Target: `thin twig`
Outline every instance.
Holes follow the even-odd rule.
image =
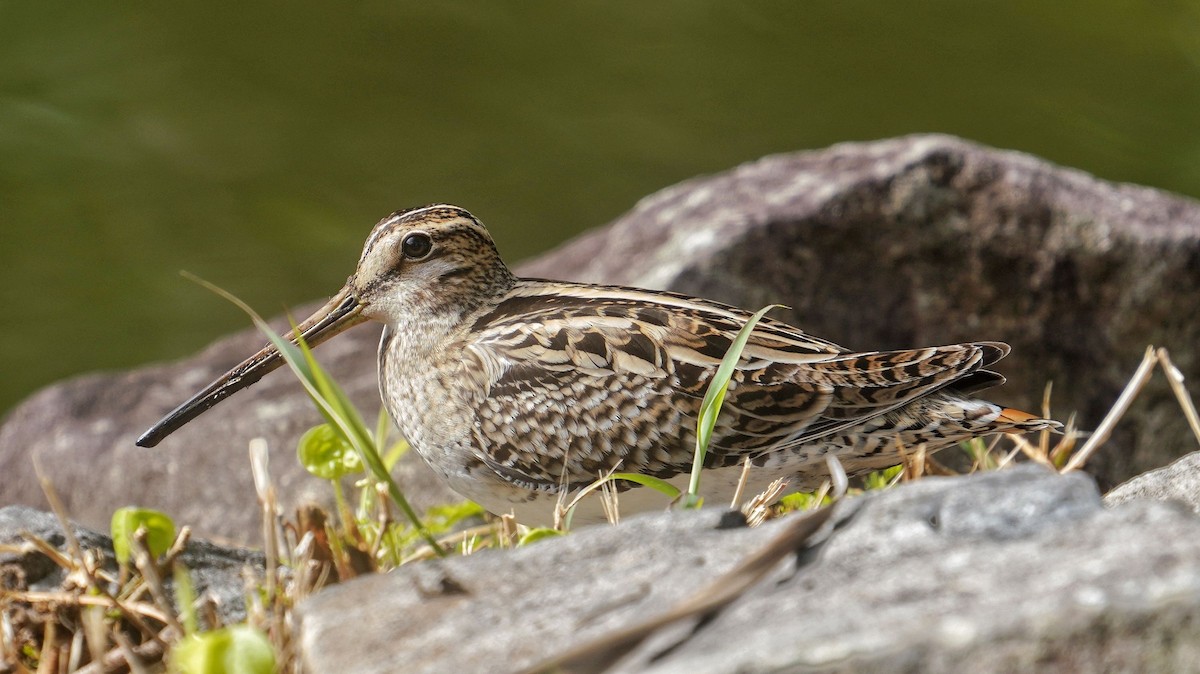
[[[1184,377],[1182,373],[1172,362],[1166,349],[1161,347],[1157,351],[1157,358],[1178,400],[1191,429],[1198,442],[1200,442],[1200,417],[1184,384]]]
[[[456,548],[469,538],[492,533],[498,538],[505,535],[502,524],[498,532],[496,523],[488,523],[453,533],[439,539],[439,543],[447,548]],[[419,561],[433,558],[435,553],[426,545],[401,560],[400,566],[415,561]]]
[[[1048,381],[1044,389],[1041,413],[1044,419],[1051,419],[1051,405],[1050,405],[1053,381]],[[1049,446],[1051,431],[1049,427],[1041,430],[1039,434],[1039,447],[1042,456],[1049,457],[1051,451]]]
[[[69,650],[67,671],[73,672],[79,669],[82,660],[84,648],[84,641],[87,637],[85,630],[77,630],[73,635]],[[103,617],[101,614],[100,619],[100,625],[103,629]],[[81,612],[81,616],[86,614]]]
[[[86,604],[118,609],[147,638],[154,638],[155,631],[150,628],[137,613],[130,610],[131,604],[114,597],[103,584],[97,582],[95,573],[83,559],[75,561],[65,556],[48,543],[27,531],[22,531],[22,535],[39,550],[47,555],[69,573],[83,573],[85,587],[97,593],[93,596],[85,595],[74,595],[63,592],[55,596],[66,597],[76,597],[76,602],[82,606]],[[5,594],[12,596],[37,596],[37,592],[27,592],[6,591]],[[41,594],[48,595],[48,591]],[[93,602],[89,600],[101,600]]]
[[[995,469],[998,470],[1003,468],[1013,461],[1017,454],[1021,453],[1021,447],[1016,445],[1003,457],[997,462]]]
[[[730,504],[730,509],[734,510],[738,509],[743,491],[748,480],[751,467],[751,459],[748,454],[744,459],[743,466],[737,485]]]
[[[134,553],[133,557],[136,566],[149,587],[156,604],[162,609],[166,624],[176,630],[178,634],[184,634],[184,630],[178,620],[173,606],[166,592],[155,560],[149,550],[147,542],[147,530],[144,525],[140,525],[134,533],[131,542]]]
[[[73,664],[69,668],[69,670],[77,669],[81,655],[77,642],[82,635],[85,641],[91,660],[99,660],[108,649],[108,630],[105,623],[104,609],[96,607],[81,607],[79,613],[79,620],[83,629],[76,631],[73,640],[70,660]]]
[[[191,531],[190,526],[185,525],[180,528],[172,545],[164,555],[162,565],[165,568],[171,566],[175,560],[184,552],[191,537]]]
[[[38,663],[38,674],[53,672],[58,671],[58,650],[56,646],[58,622],[54,619],[46,622],[43,635],[43,641]]]
[[[599,497],[603,513],[608,523],[614,525],[618,524],[620,519],[619,506],[619,497],[611,480],[607,480],[601,484]]]
[[[75,674],[104,674],[128,665],[126,656],[119,647],[109,651],[102,660],[92,662],[78,670]],[[157,662],[161,660],[165,651],[163,644],[172,636],[168,633],[172,628],[167,628],[157,635],[157,639],[144,642],[132,648],[132,652],[146,662]]]
[[[276,596],[276,576],[279,548],[279,541],[276,537],[275,507],[275,490],[270,478],[268,444],[264,438],[254,438],[249,441],[248,448],[252,473],[261,512],[261,520],[265,560],[264,568],[265,574],[266,595],[269,601],[274,601]]]
[[[1022,436],[1015,434],[1011,434],[1010,439],[1027,457],[1037,463],[1055,470],[1055,467],[1048,457],[1048,452],[1043,453],[1043,449],[1041,445],[1035,445],[1031,443]]]
[[[34,547],[42,554],[69,573],[75,570],[76,564],[67,556],[62,553],[52,545],[27,530],[21,530],[20,534],[28,543]]]
[[[43,492],[51,508],[61,525],[70,555],[75,560],[83,560],[82,548],[66,513],[66,509],[49,479],[45,475],[41,467],[39,455],[35,453],[32,458],[36,474]],[[89,580],[95,581],[88,573]]]
[[[121,654],[130,670],[131,674],[149,674],[149,670],[145,666],[135,650],[134,645],[124,633],[119,630],[114,630],[113,637],[117,643]]]
[[[1157,359],[1154,347],[1149,345],[1141,363],[1106,416],[1081,449],[1071,457],[1060,472],[1064,473],[1081,468],[1088,459],[1110,436],[1113,428],[1128,409],[1134,399],[1149,379]]]

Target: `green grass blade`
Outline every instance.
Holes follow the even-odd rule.
[[[440,557],[447,553],[424,526],[385,466],[361,417],[340,388],[328,376],[315,360],[303,339],[298,337],[298,347],[277,334],[252,308],[230,293],[196,276],[185,273],[187,277],[239,307],[251,318],[255,325],[276,347],[289,367],[295,374],[318,409],[326,419],[358,452],[363,462],[377,479],[387,487],[389,495],[424,539]]]
[[[681,490],[662,479],[647,475],[635,473],[615,473],[605,478],[607,480],[624,480],[654,489],[671,499],[677,498]]]
[[[699,502],[699,488],[700,476],[714,427],[726,394],[730,381],[747,342],[754,328],[767,312],[782,305],[773,304],[765,307],[754,313],[739,331],[726,353],[718,369],[709,384],[698,415],[696,434],[696,447],[687,495],[684,503],[684,507],[696,507]]]
[[[316,382],[302,381],[314,401],[327,417],[358,452],[362,460],[377,480],[386,486],[390,497],[426,542],[440,556],[445,556],[446,552],[424,525],[391,475],[380,455],[376,446],[360,415],[341,389],[328,376],[315,360],[303,339],[299,339],[305,361]],[[328,397],[321,392],[322,387]]]

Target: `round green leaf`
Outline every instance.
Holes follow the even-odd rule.
[[[255,628],[242,624],[186,637],[177,644],[171,656],[172,670],[187,674],[222,674],[228,672],[251,674],[272,674],[275,670],[275,656],[270,643],[264,634]]]
[[[127,564],[130,559],[134,534],[140,526],[147,530],[146,542],[151,555],[157,557],[166,552],[174,541],[176,536],[175,525],[169,516],[159,511],[132,507],[125,507],[114,512],[111,522],[111,533],[115,554],[120,564]]]
[[[312,428],[303,435],[298,444],[298,457],[302,465],[313,475],[326,479],[335,480],[348,475],[362,472],[363,468],[359,457],[351,445],[329,424],[322,424]]]
[[[544,539],[562,536],[563,532],[555,529],[543,527],[531,529],[518,541],[518,547],[522,547]]]

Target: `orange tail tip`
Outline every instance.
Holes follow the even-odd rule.
[[[1061,423],[1019,410],[1011,408],[1003,408],[996,419],[996,423],[1008,426],[1009,430],[1004,432],[1026,432],[1049,429],[1054,432],[1060,432],[1062,428]]]
[[[1012,408],[1003,408],[997,418],[997,421],[1018,424],[1027,422],[1041,420],[1037,415],[1032,414]]]

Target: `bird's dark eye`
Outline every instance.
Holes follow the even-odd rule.
[[[426,257],[431,252],[433,244],[431,238],[426,233],[412,233],[404,238],[401,245],[401,250],[405,257],[416,260]]]

